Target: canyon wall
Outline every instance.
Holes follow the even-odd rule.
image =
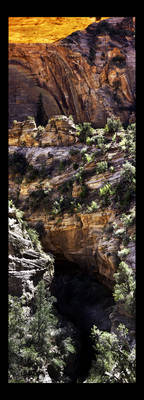
[[[104,127],[106,123],[107,118],[113,114],[121,119],[122,123],[126,124],[130,121],[135,109],[135,57],[134,24],[132,17],[114,17],[89,25],[84,31],[77,31],[68,36],[64,39],[51,44],[45,43],[35,43],[23,44],[9,43],[9,127],[12,127],[12,120],[24,121],[27,116],[34,116],[37,122],[38,116],[39,105],[40,101],[45,115],[44,122],[42,115],[39,121],[39,125],[44,125],[52,115],[73,115],[75,122],[89,121],[97,128]]]
[[[133,240],[135,228],[134,224],[124,227],[121,217],[124,212],[130,216],[134,206],[134,198],[133,189],[122,180],[123,166],[128,160],[132,160],[133,156],[130,152],[129,156],[126,149],[122,146],[127,134],[120,124],[118,133],[111,132],[101,129],[95,129],[88,126],[90,137],[82,144],[78,130],[79,126],[70,118],[63,116],[52,117],[43,129],[37,128],[34,120],[29,119],[24,122],[15,122],[9,130],[9,197],[13,199],[18,208],[22,209],[27,220],[32,226],[38,229],[43,247],[46,252],[50,251],[55,255],[57,267],[63,264],[73,263],[73,267],[79,266],[80,270],[86,270],[95,275],[110,288],[114,282],[113,275],[120,261],[117,253],[125,248],[123,236],[127,242],[128,252],[127,259],[130,266],[135,269],[135,245]],[[101,194],[104,187],[109,192],[105,195]]]
[[[130,136],[134,138],[135,107],[135,56],[134,19],[130,17],[114,17],[89,25],[85,30],[75,32],[64,39],[51,44],[44,43],[20,44],[9,44],[9,147],[10,157],[9,180],[9,195],[24,212],[27,219],[34,226],[38,224],[43,228],[42,243],[46,251],[52,251],[59,263],[68,261],[93,271],[105,280],[107,285],[113,285],[113,275],[120,260],[116,255],[124,246],[119,235],[115,235],[114,222],[118,229],[123,229],[121,217],[125,210],[133,210],[134,193],[131,185],[129,190],[126,181],[122,187],[123,165],[128,161],[133,163],[134,153],[134,142],[130,142]],[[106,123],[114,115],[117,122],[117,129],[104,130]],[[133,269],[134,244],[132,239],[128,245],[130,250],[129,259]],[[103,186],[107,184],[108,198],[102,194]],[[131,130],[125,131],[121,124],[125,127],[132,123]],[[129,227],[127,234],[133,237],[133,228]]]
[[[50,345],[50,352],[47,360],[42,363],[44,377],[37,376],[36,383],[76,383],[79,376],[84,381],[90,367],[92,357],[91,344],[88,339],[91,327],[95,324],[101,330],[115,332],[119,323],[124,323],[130,330],[132,343],[135,334],[134,317],[134,284],[132,279],[135,275],[135,143],[136,135],[135,112],[135,67],[134,22],[132,17],[113,17],[90,25],[83,31],[77,31],[66,38],[53,44],[9,44],[9,53],[9,185],[9,294],[24,298],[32,318],[37,284],[42,279],[46,284],[48,295],[52,293],[57,299],[57,311],[64,316],[59,318],[58,327],[51,325],[48,329]],[[59,346],[63,345],[67,339],[77,348],[76,352],[70,350],[66,357],[65,370],[57,372],[59,361],[65,359],[64,347],[59,352]],[[123,270],[119,273],[119,285],[116,294],[116,279],[115,272],[119,272],[120,264]],[[58,360],[54,356],[58,351]],[[116,301],[114,305],[112,292]]]

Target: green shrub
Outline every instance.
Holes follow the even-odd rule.
[[[88,136],[86,139],[86,144],[89,145],[92,143],[91,138]]]
[[[108,194],[111,194],[111,185],[107,183],[108,184],[106,184],[102,187],[101,187],[99,192],[100,194],[100,196],[104,196]]]
[[[37,231],[36,230],[31,228],[27,228],[27,231],[32,242],[34,246],[34,248],[41,250],[41,244],[39,239],[39,235]]]
[[[44,131],[45,129],[45,127],[40,125],[39,125],[37,129],[38,131],[38,133],[40,133]]]
[[[110,196],[113,195],[114,192],[112,188],[111,184],[108,183],[106,184],[102,187],[101,187],[99,191],[100,197],[102,197],[103,203],[105,205],[109,204],[110,200]]]
[[[53,378],[53,382],[59,383],[64,383],[66,378],[65,369],[71,359],[71,355],[75,355],[75,341],[71,336],[66,334],[66,330],[59,323],[55,307],[54,305],[56,300],[53,296],[50,296],[49,289],[47,292],[45,281],[41,280],[35,289],[35,296],[32,307],[32,313],[29,307],[26,307],[25,299],[9,296],[9,321],[8,338],[9,352],[8,350],[9,359],[8,382],[11,383],[41,383],[40,372],[43,374],[43,370],[52,370]]]
[[[120,148],[127,153],[127,155],[131,161],[135,164],[136,146],[136,124],[132,124],[128,126],[126,132],[122,135],[122,139],[119,144]]]
[[[82,209],[82,204],[80,202],[76,202],[75,207],[77,212],[80,212]]]
[[[84,383],[136,383],[136,349],[134,343],[132,347],[129,342],[128,329],[123,324],[119,324],[118,328],[116,329],[116,333],[112,333],[100,331],[96,326],[93,327],[92,332],[93,347],[95,352],[95,360],[92,361],[92,366],[88,378]]]
[[[61,213],[61,205],[59,200],[55,200],[53,204],[52,213],[52,215],[56,216],[57,215]]]
[[[126,151],[127,145],[127,139],[125,135],[119,143],[119,147],[120,147],[122,151]]]
[[[72,354],[76,353],[76,350],[72,342],[72,338],[70,337],[65,337],[67,338],[63,340],[62,344],[64,348],[64,350],[66,353],[70,353]]]
[[[24,212],[16,208],[15,209],[16,217],[19,223],[23,223],[23,220]]]
[[[97,211],[98,207],[99,208],[98,204],[94,201],[92,201],[90,206],[87,206],[87,211],[90,213]]]
[[[8,207],[11,208],[15,207],[15,206],[12,199],[11,199],[9,200],[8,201]]]
[[[102,162],[98,162],[96,165],[96,173],[98,174],[104,172],[108,169],[108,166],[107,161],[100,161]]]
[[[135,173],[135,166],[133,166],[128,160],[123,166],[122,171],[121,169],[121,174],[119,182],[115,184],[115,199],[114,199],[117,205],[122,209],[126,209],[130,206],[130,202],[135,199],[135,186],[136,182]]]
[[[31,120],[35,120],[34,116],[27,116],[26,119],[30,121]]]
[[[40,350],[42,352],[48,351],[46,340],[46,336],[47,330],[51,325],[56,325],[58,321],[56,317],[54,316],[53,311],[53,297],[49,298],[49,302],[47,301],[46,296],[46,289],[45,282],[42,280],[38,283],[35,296],[35,302],[36,312],[35,312],[33,320],[32,319],[31,329],[33,333],[33,339],[37,346]]]
[[[56,215],[60,214],[65,211],[69,212],[73,211],[73,210],[75,206],[75,202],[72,197],[71,193],[67,193],[69,194],[67,196],[61,195],[60,198],[56,198],[58,199],[54,201],[52,211],[52,215],[56,216]]]
[[[92,155],[85,153],[84,153],[82,157],[82,158],[84,162],[89,163],[92,161],[93,161],[93,153]]]
[[[80,142],[85,143],[86,143],[86,141],[87,137],[92,136],[94,134],[95,130],[92,128],[91,123],[87,122],[84,122],[84,123],[77,125],[76,124],[77,131],[77,135],[79,138]]]
[[[121,176],[124,182],[125,181],[127,183],[133,184],[134,186],[135,182],[135,166],[133,166],[128,160],[123,166],[121,173]]]
[[[119,238],[124,238],[126,233],[126,231],[125,227],[121,227],[123,228],[120,228],[116,230],[114,230],[114,235]],[[114,229],[115,227],[113,223]]]
[[[114,291],[113,295],[116,302],[120,302],[122,304],[124,309],[130,314],[134,315],[135,313],[135,294],[136,286],[135,277],[133,272],[131,268],[123,261],[120,262],[117,272],[114,274],[114,278],[116,283],[114,287]]]
[[[81,166],[79,169],[80,170],[76,173],[75,178],[78,183],[82,183],[83,182],[84,172],[84,167]]]
[[[111,133],[116,132],[122,128],[122,124],[121,123],[120,118],[110,117],[112,118],[107,118],[107,123],[105,127],[105,133]]]
[[[121,249],[123,250],[118,251],[118,257],[122,260],[129,254],[130,250],[131,249],[125,248]]]
[[[130,210],[129,214],[125,214],[123,213],[121,218],[121,222],[122,221],[124,226],[127,227],[128,227],[134,224],[136,215],[135,214],[135,207],[134,207]]]
[[[98,142],[98,135],[94,135],[91,137],[88,136],[86,139],[86,144],[88,145],[97,144]]]

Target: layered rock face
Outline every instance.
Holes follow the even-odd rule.
[[[89,121],[93,123],[96,128],[104,127],[107,119],[112,113],[120,117],[123,123],[128,123],[135,106],[135,53],[133,32],[134,30],[133,19],[130,17],[119,17],[115,18],[110,18],[90,25],[83,31],[77,31],[64,39],[52,44],[41,43],[23,44],[9,44],[9,125],[11,128],[13,120],[24,121],[27,116],[33,116],[37,119],[38,110],[40,97],[41,97],[41,103],[47,119],[55,115],[73,115],[75,122]],[[41,125],[43,125],[43,118],[41,118]]]
[[[30,234],[22,222],[21,222],[19,214],[13,204],[9,208],[9,292],[11,295],[21,297],[19,296],[25,295],[27,300],[31,300],[34,296],[35,292],[35,287],[39,281],[43,278],[47,279],[50,286],[52,278],[54,269],[54,260],[52,256],[44,253],[40,247],[35,245],[31,238]]]
[[[127,196],[131,196],[124,186],[121,196],[116,195],[115,200],[111,195],[121,181],[122,168],[126,161],[132,158],[124,151],[123,142],[127,136],[121,126],[115,137],[113,132],[104,134],[103,130],[93,128],[87,141],[91,144],[81,143],[79,128],[71,119],[64,116],[57,116],[50,119],[46,127],[40,133],[33,120],[16,123],[9,131],[10,172],[9,181],[9,195],[20,209],[24,210],[26,219],[39,231],[44,251],[51,251],[56,258],[57,269],[67,262],[73,263],[73,269],[77,266],[82,270],[86,270],[95,275],[109,287],[113,286],[113,275],[120,260],[117,255],[124,247],[121,237],[122,233],[115,232],[114,225],[124,233],[124,228],[121,218],[124,211],[123,204],[128,203]],[[135,225],[130,225],[125,233],[125,237],[132,237],[127,245],[128,249],[127,259],[130,266],[134,268],[135,245],[133,239]],[[108,191],[107,197],[101,197],[101,191],[105,186]],[[133,203],[133,196],[128,207],[132,211]]]
[[[11,203],[9,211],[9,293],[15,296],[25,296],[27,305],[33,307],[36,286],[41,279],[47,281],[49,290],[57,297],[58,311],[64,315],[64,320],[60,321],[62,332],[62,340],[70,336],[76,345],[79,354],[68,358],[65,374],[62,383],[75,382],[78,376],[86,376],[91,362],[91,343],[88,343],[88,337],[93,323],[100,329],[113,332],[121,321],[134,332],[134,317],[120,301],[113,307],[112,291],[115,284],[115,274],[122,260],[128,269],[135,269],[135,131],[134,100],[135,96],[134,69],[134,52],[133,25],[132,18],[127,18],[114,18],[91,25],[83,32],[77,32],[65,39],[52,45],[10,45],[9,86],[10,93],[9,102],[10,111],[9,146],[9,198],[12,199],[17,208]],[[60,379],[57,375],[57,366],[51,360],[43,383],[49,383],[49,375],[56,383]],[[33,236],[32,227],[38,232],[41,244],[36,244],[37,239]],[[53,348],[52,352],[55,359],[53,336],[58,334],[51,328]],[[65,317],[70,318],[77,328],[66,322]],[[28,225],[21,220],[21,210]],[[64,350],[59,354],[61,359]],[[62,342],[58,336],[58,343]]]

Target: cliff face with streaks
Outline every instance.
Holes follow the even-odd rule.
[[[113,114],[121,119],[121,123],[128,123],[135,108],[135,61],[134,32],[133,18],[129,17],[119,17],[115,18],[111,18],[89,25],[84,31],[76,31],[64,39],[51,44],[41,43],[17,44],[9,43],[9,125],[11,128],[13,120],[24,121],[27,116],[34,116],[36,120],[42,125],[46,125],[48,119],[54,115],[73,115],[75,122],[90,121],[97,128],[104,127],[106,123],[107,118]],[[38,120],[39,107],[40,101],[43,112]]]
[[[96,325],[102,332],[116,332],[118,324],[123,323],[129,330],[129,339],[133,347],[135,331],[134,321],[135,311],[135,153],[136,128],[134,108],[135,100],[135,70],[134,19],[130,17],[105,19],[90,25],[83,31],[78,31],[64,39],[51,45],[45,44],[9,44],[9,197],[10,201],[9,206],[9,290],[11,307],[16,300],[11,297],[16,296],[26,303],[25,311],[29,313],[24,329],[29,327],[35,315],[35,301],[39,280],[44,281],[47,289],[47,301],[53,302],[51,294],[57,298],[56,307],[53,317],[58,314],[58,321],[52,319],[46,334],[46,345],[39,370],[39,354],[42,355],[42,349],[38,342],[38,358],[28,359],[28,375],[25,376],[27,361],[27,352],[33,357],[35,331],[28,337],[28,348],[23,345],[16,355],[20,363],[15,370],[10,371],[10,382],[18,382],[19,373],[24,375],[24,383],[84,383],[92,364],[96,359],[90,335],[92,326]],[[116,383],[118,375],[121,383],[135,382],[135,378],[129,374],[122,356],[122,373],[116,373]],[[129,363],[134,362],[134,352],[128,354]],[[126,368],[126,379],[123,380],[123,364]],[[120,369],[122,342],[120,337]],[[12,332],[14,343],[17,336]],[[113,343],[108,355],[113,352]],[[101,381],[106,383],[102,374]],[[113,365],[117,365],[117,351],[116,360]]]
[[[15,123],[9,131],[9,195],[20,209],[24,211],[26,219],[39,231],[45,252],[51,251],[56,258],[56,269],[67,268],[71,265],[73,270],[79,268],[97,276],[99,280],[105,283],[108,287],[112,287],[114,282],[113,275],[120,261],[119,252],[124,249],[126,242],[128,249],[127,260],[131,267],[135,269],[134,218],[134,189],[133,185],[134,153],[133,143],[128,142],[129,135],[133,136],[135,130],[134,123],[125,131],[118,120],[114,132],[110,125],[104,129],[94,129],[89,124],[77,125],[71,119],[64,116],[52,117],[44,129],[37,128],[34,119]],[[132,223],[127,226],[123,225],[122,215],[126,213],[128,218],[132,218]],[[127,160],[130,164],[130,177],[128,181],[124,169]]]

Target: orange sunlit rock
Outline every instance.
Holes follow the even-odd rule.
[[[73,32],[77,30],[82,30],[86,28],[90,24],[94,22],[99,22],[100,19],[103,19],[107,17],[9,17],[9,43],[51,43],[60,39],[64,38],[69,35]]]

